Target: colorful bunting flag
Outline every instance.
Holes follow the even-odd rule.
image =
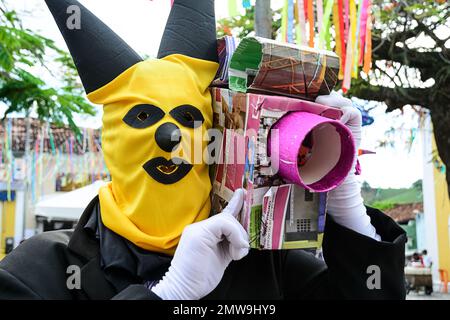
[[[343,88],[345,92],[350,88],[351,78],[359,77],[359,68],[362,67],[362,71],[366,73],[370,72],[371,64],[371,35],[372,21],[370,0],[286,0],[283,10],[282,39],[288,42],[295,42],[302,45],[316,46],[321,49],[331,49],[333,41],[335,51],[340,58],[340,68],[339,79],[343,80]],[[330,29],[334,29],[334,39],[331,39]],[[296,40],[292,39],[294,29]],[[292,9],[295,13],[292,17]]]
[[[333,49],[340,58],[340,71],[338,76],[343,82],[343,89],[345,93],[350,87],[352,78],[358,78],[360,67],[363,72],[369,73],[371,68],[372,38],[372,27],[371,0],[284,0],[284,5],[282,9],[281,39],[286,42],[302,45],[316,46],[321,49]],[[238,0],[229,0],[230,14],[237,12]],[[248,1],[242,1],[242,6],[246,8],[255,2]]]

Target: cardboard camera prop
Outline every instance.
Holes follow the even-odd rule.
[[[277,42],[267,39],[256,37],[247,37],[242,40],[232,55],[229,65],[229,88],[238,92],[244,92],[255,91],[304,99],[313,100],[319,95],[328,95],[337,83],[340,65],[338,56],[334,52],[314,49],[309,47]],[[225,48],[233,50],[233,45],[229,45]],[[234,43],[230,39],[224,43]]]
[[[355,147],[350,130],[338,120],[342,114],[340,110],[308,101],[319,94],[327,94],[331,89],[321,93],[326,76],[315,84],[316,92],[310,91],[308,97],[299,94],[296,98],[285,96],[286,91],[280,90],[277,95],[262,94],[255,83],[261,83],[265,63],[253,64],[252,69],[245,68],[246,78],[242,72],[239,79],[235,79],[236,73],[230,69],[237,65],[244,66],[249,60],[248,51],[249,42],[253,46],[255,41],[261,45],[251,48],[254,55],[265,56],[269,46],[273,52],[287,52],[296,58],[306,56],[301,48],[258,38],[246,38],[238,45],[235,54],[227,53],[230,68],[228,72],[230,89],[225,87],[226,79],[223,70],[219,70],[222,87],[212,88],[213,104],[213,126],[222,132],[220,154],[216,155],[217,164],[212,167],[213,192],[212,197],[212,213],[218,213],[224,208],[236,189],[243,187],[246,191],[245,203],[240,215],[240,222],[249,234],[251,247],[261,249],[317,249],[321,247],[325,222],[327,192],[341,184],[353,166]],[[311,72],[317,72],[324,75],[337,74],[338,70],[328,71],[330,65],[321,65],[318,70],[306,67],[310,58],[296,62],[304,67],[291,69],[290,79],[315,79]],[[321,62],[336,58],[334,53],[324,53],[308,48],[307,57],[316,54]]]

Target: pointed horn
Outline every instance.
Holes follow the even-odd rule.
[[[66,42],[79,73],[81,79],[87,93],[94,91],[110,82],[127,69],[143,59],[105,24],[76,0],[45,0]],[[80,24],[71,26],[71,19],[80,19]]]
[[[158,58],[162,58],[172,54],[180,54],[195,58],[216,62],[218,61],[217,51],[216,28],[214,0],[175,0],[170,13],[159,49]]]

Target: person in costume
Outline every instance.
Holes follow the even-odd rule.
[[[209,217],[211,184],[206,163],[196,163],[186,156],[171,159],[171,151],[185,143],[186,137],[205,132],[212,126],[211,96],[208,88],[218,69],[213,0],[175,0],[164,33],[157,59],[144,60],[107,26],[75,0],[45,0],[69,48],[90,101],[103,105],[102,149],[112,180],[86,208],[75,229],[44,233],[27,240],[0,262],[0,299],[321,299],[334,298],[377,299],[403,299],[405,295],[403,276],[405,233],[395,222],[378,210],[364,207],[355,175],[351,173],[342,185],[329,194],[328,210],[323,247],[325,262],[302,250],[261,251],[249,249],[248,236],[235,217],[241,209],[245,193],[239,189],[222,213]],[[361,137],[361,116],[351,105],[351,101],[334,93],[318,98],[318,102],[344,109],[343,121],[351,128],[358,148]],[[67,7],[77,5],[81,12],[81,29],[66,28]],[[369,286],[370,266],[378,266],[380,285]],[[68,285],[73,278],[74,267],[79,270],[79,281]]]

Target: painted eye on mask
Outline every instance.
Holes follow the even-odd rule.
[[[202,114],[196,107],[189,105],[182,105],[177,107],[170,111],[170,115],[178,122],[182,125],[189,128],[196,128],[201,126],[204,122],[204,118]]]
[[[123,119],[124,122],[131,127],[138,129],[146,128],[156,123],[162,119],[165,115],[164,111],[157,107],[152,105],[146,104],[137,105],[130,109]]]

